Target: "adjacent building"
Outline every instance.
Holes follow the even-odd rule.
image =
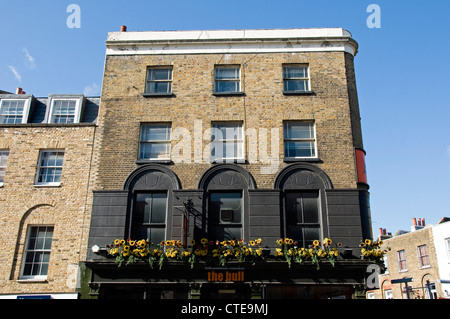
[[[410,231],[399,231],[393,236],[384,229],[380,229],[380,237],[383,241],[383,248],[388,251],[385,257],[386,270],[379,277],[379,289],[368,291],[368,297],[372,299],[433,299],[450,298],[450,225],[448,218],[443,218],[435,225],[426,225],[424,218],[413,218]]]
[[[57,94],[46,97],[35,97],[24,92],[19,88],[15,94],[0,94],[0,247],[1,251],[0,290],[1,298],[20,298],[32,295],[51,298],[77,298],[76,285],[79,260],[85,258],[92,194],[90,187],[94,141],[100,98],[88,98],[83,95]]]

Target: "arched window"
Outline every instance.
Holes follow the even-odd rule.
[[[178,178],[170,169],[158,164],[151,164],[142,166],[131,174],[125,183],[124,189],[129,191],[129,201],[128,236],[133,239],[147,239],[151,242],[155,243],[159,243],[168,237],[168,227],[171,223],[171,210],[173,198],[173,190],[181,188]]]
[[[281,211],[280,210],[281,226],[281,237],[290,238],[297,242],[299,246],[306,247],[312,244],[314,240],[324,238],[328,232],[327,228],[326,213],[325,194],[324,190],[332,188],[331,182],[326,174],[321,170],[313,165],[301,163],[290,165],[280,172],[275,181],[274,189],[280,189]]]
[[[217,165],[207,171],[202,177],[199,184],[199,188],[204,190],[205,223],[207,224],[206,235],[210,240],[228,240],[248,238],[248,207],[248,189],[255,189],[255,183],[252,176],[244,169],[238,165],[230,164]]]

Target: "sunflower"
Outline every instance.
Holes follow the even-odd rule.
[[[196,243],[194,239],[192,239],[190,243],[192,244],[190,245],[195,245],[195,243]]]
[[[114,243],[117,247],[120,243],[120,240],[118,239],[117,238],[114,242]]]
[[[370,239],[366,239],[365,242],[366,245],[370,245],[371,244],[371,240]]]
[[[313,243],[314,246],[319,246],[320,245],[320,241],[318,240],[314,240]]]
[[[205,238],[202,238],[201,240],[201,244],[206,245],[208,242],[209,241]]]

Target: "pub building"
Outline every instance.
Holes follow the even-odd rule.
[[[349,32],[339,28],[307,29],[170,31],[130,32],[123,25],[121,31],[108,33],[103,84],[94,151],[93,171],[95,176],[86,261],[80,262],[80,283],[78,289],[81,298],[118,299],[287,299],[360,298],[365,296],[366,269],[371,262],[361,257],[360,242],[372,237],[369,197],[354,66],[358,45]]]

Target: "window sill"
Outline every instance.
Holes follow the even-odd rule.
[[[160,164],[171,164],[173,163],[171,159],[140,159],[136,161],[136,164],[140,165],[147,164],[155,163]]]
[[[428,265],[420,267],[420,269],[427,269],[431,268],[431,265]]]
[[[242,164],[248,163],[247,162],[245,158],[220,158],[215,159],[211,159],[210,163],[215,164],[233,163],[237,163]]]
[[[25,278],[19,279],[15,282],[22,283],[48,283],[48,281],[46,277],[44,278]]]
[[[58,188],[62,186],[60,183],[54,184],[34,184],[33,186],[37,188]]]
[[[399,273],[404,273],[408,272],[407,268],[406,270],[400,270]]]
[[[158,98],[171,97],[175,97],[175,94],[171,93],[143,93],[142,96],[148,98]]]
[[[296,158],[286,157],[282,160],[285,162],[321,162],[320,158],[316,157],[306,158]]]
[[[311,95],[316,95],[316,93],[312,91],[283,91],[283,94],[289,96],[295,95],[299,96],[304,95],[306,96]]]
[[[246,94],[243,92],[213,92],[213,95],[216,96],[243,96]]]

